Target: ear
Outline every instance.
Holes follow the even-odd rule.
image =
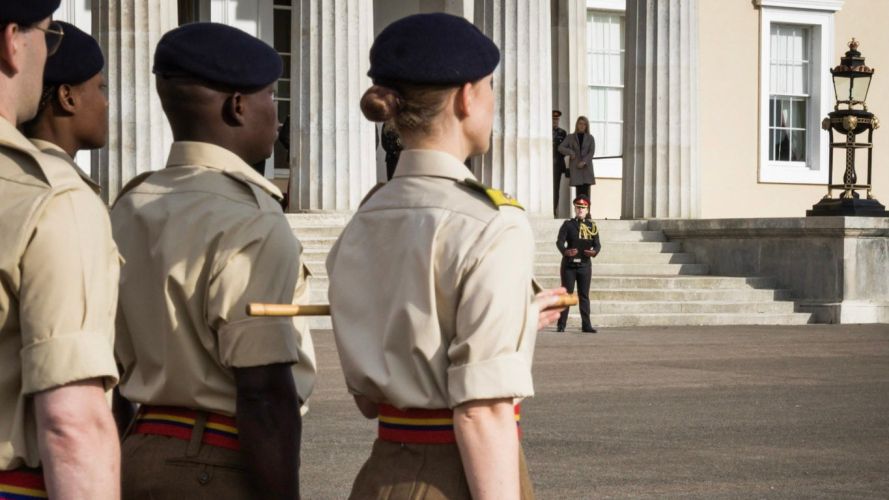
[[[79,102],[79,98],[71,85],[67,84],[60,84],[56,90],[56,97],[60,107],[66,112],[70,114],[76,113]]]
[[[455,114],[459,119],[463,119],[471,113],[473,104],[474,90],[473,83],[468,82],[460,86],[456,93],[454,98]]]
[[[239,92],[235,92],[226,99],[225,114],[226,112],[226,121],[236,126],[244,126],[246,123],[246,100],[244,95]]]
[[[10,23],[3,27],[0,37],[0,62],[2,62],[4,69],[8,69],[12,75],[18,73],[21,69],[16,59],[18,48],[16,44],[16,36],[20,33],[21,29],[19,25],[15,23]]]

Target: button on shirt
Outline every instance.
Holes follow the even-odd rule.
[[[176,406],[235,415],[236,389],[233,368],[292,362],[298,393],[306,401],[314,385],[314,353],[308,328],[303,319],[246,316],[248,302],[301,303],[308,299],[307,273],[300,263],[301,248],[280,208],[281,192],[229,150],[210,144],[195,142],[175,142],[172,147],[166,168],[133,181],[113,206],[111,218],[114,234],[126,263],[122,267],[116,353],[124,369],[120,390],[127,399],[144,404]]]
[[[117,380],[117,368],[113,357],[114,319],[120,258],[112,239],[107,209],[67,162],[41,153],[9,122],[0,117],[0,285],[0,470],[39,465],[36,424],[32,394],[77,381],[101,377],[109,390]]]
[[[460,161],[446,153],[428,150],[404,150],[392,181],[377,190],[360,208],[344,230],[328,257],[329,293],[335,337],[349,392],[404,408],[451,408],[472,400],[495,398],[521,398],[533,395],[531,367],[539,314],[531,290],[534,248],[533,236],[525,213],[520,208],[494,205],[486,196],[461,182],[473,175]]]

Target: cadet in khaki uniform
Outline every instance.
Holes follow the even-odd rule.
[[[107,138],[108,102],[105,93],[105,81],[101,72],[104,66],[104,57],[96,40],[73,25],[63,22],[58,22],[65,34],[57,51],[47,59],[43,80],[43,90],[37,115],[34,119],[24,124],[22,128],[26,136],[44,153],[58,157],[72,164],[79,175],[98,194],[101,188],[75,164],[73,159],[77,152],[84,149],[98,149],[105,145]]]
[[[301,430],[300,399],[308,398],[314,378],[313,352],[308,330],[290,318],[247,318],[245,305],[250,301],[285,303],[306,300],[305,272],[300,264],[301,248],[281,211],[281,191],[250,166],[270,157],[278,129],[274,88],[283,68],[281,58],[271,47],[242,31],[221,24],[194,23],[170,31],[159,41],[154,61],[157,89],[175,139],[165,169],[138,177],[126,187],[112,209],[113,232],[125,261],[121,275],[117,354],[122,367],[121,392],[126,399],[142,404],[122,449],[124,499],[212,499],[294,498],[298,497],[298,462]]]
[[[556,319],[559,311],[539,312],[555,302],[560,289],[541,293],[536,301],[532,287],[533,236],[524,211],[516,201],[477,182],[463,163],[467,157],[487,151],[495,105],[490,76],[499,61],[499,49],[466,19],[444,14],[421,14],[396,21],[377,36],[370,53],[372,86],[362,99],[362,109],[369,120],[393,122],[405,145],[392,180],[368,196],[338,240],[327,259],[334,333],[348,388],[365,417],[379,419],[378,435],[372,453],[353,484],[351,498],[442,499],[533,498],[533,492],[519,442],[517,401],[533,395],[531,364],[537,330]]]
[[[0,3],[0,166],[0,396],[0,498],[111,499],[119,497],[119,447],[105,392],[118,380],[113,354],[113,330],[119,266],[105,207],[67,162],[40,153],[15,127],[37,113],[45,59],[58,47],[62,34],[58,25],[49,19],[60,0],[31,0]]]

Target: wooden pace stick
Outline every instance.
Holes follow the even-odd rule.
[[[330,316],[330,306],[326,304],[299,305],[283,304],[259,303],[249,303],[247,306],[247,314],[250,316],[266,316],[279,317],[302,316]]]
[[[249,303],[247,306],[247,315],[252,316],[279,317],[302,316],[330,316],[330,306],[326,304],[300,305],[261,303]],[[549,308],[559,308],[571,306],[578,304],[578,296],[575,294],[566,294],[559,297],[559,300]]]
[[[559,309],[564,307],[568,307],[576,305],[579,303],[578,295],[575,293],[567,294],[561,295],[556,303],[546,309]]]

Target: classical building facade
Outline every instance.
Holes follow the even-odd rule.
[[[64,0],[56,16],[95,34],[106,51],[111,130],[108,148],[79,158],[112,198],[127,180],[141,171],[162,168],[171,138],[155,93],[151,68],[154,46],[165,31],[188,21],[217,21],[236,26],[269,42],[285,57],[285,73],[278,86],[279,116],[290,120],[289,150],[278,146],[266,172],[289,191],[291,211],[352,212],[368,189],[385,178],[375,126],[362,118],[357,103],[367,86],[368,51],[375,34],[395,19],[417,12],[444,11],[469,18],[498,44],[503,56],[494,78],[497,101],[491,152],[470,162],[479,179],[518,197],[532,214],[551,214],[552,199],[550,110],[562,109],[562,127],[571,131],[578,116],[588,116],[597,144],[595,167],[599,183],[592,188],[593,214],[600,218],[646,219],[802,216],[827,190],[828,135],[819,126],[835,102],[829,69],[838,64],[847,42],[855,36],[869,66],[877,69],[868,99],[868,108],[881,118],[889,116],[889,36],[884,24],[889,15],[889,0],[152,0]],[[889,130],[875,132],[874,183],[876,197],[889,202]],[[568,214],[568,186],[562,186],[562,212]]]

